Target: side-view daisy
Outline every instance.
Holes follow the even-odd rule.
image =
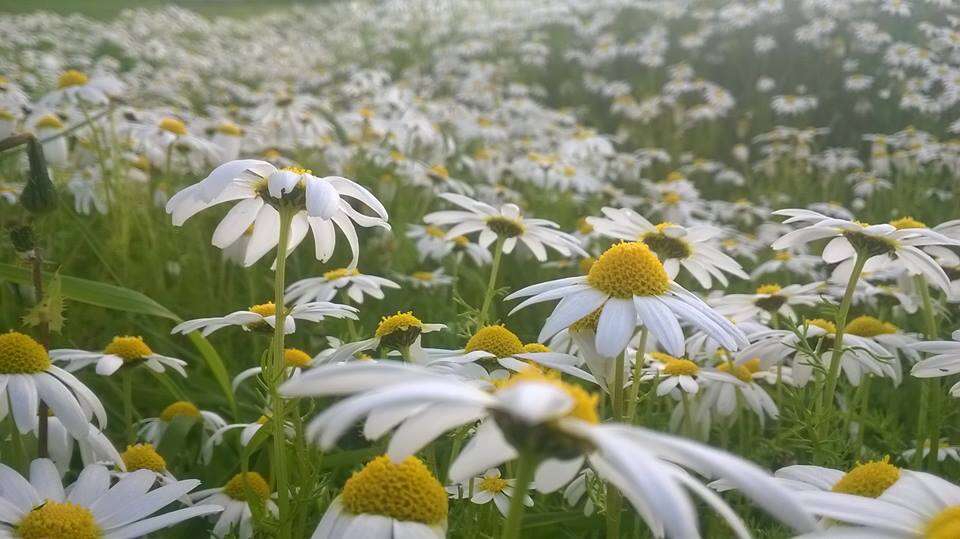
[[[170,332],[174,334],[185,334],[202,329],[202,335],[206,336],[220,329],[230,326],[239,326],[246,331],[261,331],[272,333],[276,318],[276,307],[272,301],[267,303],[251,306],[248,310],[236,311],[222,317],[203,318],[186,321],[177,325]],[[357,309],[350,306],[325,302],[308,302],[289,308],[284,318],[284,334],[290,334],[296,332],[296,319],[314,322],[321,322],[325,317],[357,319]]]
[[[362,304],[365,295],[377,299],[384,299],[383,288],[390,288],[399,289],[400,285],[395,282],[385,278],[377,276],[362,274],[354,268],[341,268],[325,272],[322,276],[303,279],[295,282],[287,287],[285,296],[296,305],[315,301],[327,302],[333,300],[339,290],[346,289],[347,297],[358,304]]]
[[[478,477],[474,477],[455,485],[446,487],[447,493],[454,499],[468,499],[473,503],[482,505],[492,501],[504,518],[508,514],[511,498],[514,494],[513,489],[516,479],[503,479],[499,468],[491,468]],[[534,503],[530,495],[525,495],[523,502],[527,507],[532,507]]]
[[[919,342],[910,346],[914,349],[932,355],[916,363],[911,370],[912,375],[919,378],[931,378],[948,376],[953,374],[960,373],[960,330],[955,330],[952,335],[953,341],[935,341]],[[960,381],[951,387],[950,392],[952,396],[960,398]]]
[[[253,537],[253,513],[250,507],[251,503],[263,504],[270,513],[276,515],[278,508],[271,498],[270,486],[259,473],[251,471],[233,476],[223,487],[199,491],[190,496],[194,503],[203,502],[223,507],[223,512],[216,516],[216,523],[212,531],[213,536],[219,538],[224,537],[235,531],[240,539],[249,539]]]
[[[359,352],[381,348],[399,351],[406,355],[415,354],[419,357],[412,359],[423,359],[423,352],[418,345],[422,334],[439,331],[447,327],[443,324],[436,324],[424,323],[409,311],[382,317],[374,333],[373,337],[359,341],[343,344],[332,353],[324,358],[324,362],[336,363],[349,360],[355,357]]]
[[[66,363],[65,370],[72,372],[95,363],[97,374],[104,376],[112,375],[125,366],[134,366],[142,364],[156,372],[163,373],[167,366],[186,378],[186,372],[183,367],[187,364],[182,360],[157,354],[145,343],[142,337],[136,336],[115,336],[102,352],[91,352],[74,349],[58,349],[50,351],[50,356],[53,361]]]
[[[196,420],[201,424],[204,441],[211,434],[226,425],[226,421],[216,413],[200,409],[193,403],[186,401],[177,401],[167,406],[158,417],[143,419],[139,424],[138,437],[156,447],[160,446],[170,424],[173,420],[180,417],[191,418]]]

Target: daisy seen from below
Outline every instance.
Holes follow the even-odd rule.
[[[222,487],[198,491],[191,496],[192,502],[197,503],[213,504],[224,508],[221,514],[210,517],[217,520],[211,533],[214,537],[222,538],[234,531],[240,539],[249,539],[253,537],[253,512],[250,507],[251,504],[258,504],[265,507],[267,511],[275,516],[278,510],[272,496],[269,484],[259,473],[252,471],[236,474]]]
[[[57,88],[41,98],[40,103],[45,106],[53,107],[65,101],[71,104],[75,104],[79,101],[95,105],[106,105],[111,97],[119,95],[123,89],[123,85],[117,78],[110,75],[97,75],[90,77],[87,73],[74,69],[70,69],[61,73],[57,79]]]
[[[115,336],[102,352],[91,352],[74,349],[58,349],[50,351],[50,356],[53,361],[66,363],[65,369],[71,372],[79,370],[90,365],[96,365],[96,373],[103,376],[111,376],[125,366],[132,367],[141,364],[154,371],[160,373],[165,372],[165,368],[170,368],[182,376],[186,378],[185,361],[155,353],[141,336]]]
[[[324,362],[336,363],[351,360],[360,352],[382,348],[401,352],[407,358],[415,360],[426,357],[419,345],[422,334],[439,331],[447,327],[443,324],[424,323],[414,315],[412,311],[408,311],[382,317],[371,338],[349,343],[345,343],[340,346],[332,353],[324,357]]]
[[[314,358],[302,350],[295,348],[286,348],[284,351],[284,360],[287,370],[287,377],[298,376],[303,370],[308,368],[313,364]],[[258,376],[262,373],[262,367],[258,366],[243,370],[233,378],[232,387],[235,392],[245,380]]]
[[[276,321],[277,308],[273,302],[269,302],[252,306],[248,310],[236,311],[222,317],[201,318],[180,323],[170,331],[174,334],[187,334],[200,329],[203,336],[207,336],[220,329],[231,326],[238,326],[247,331],[260,331],[272,334]],[[283,317],[284,334],[290,334],[296,332],[296,320],[319,322],[327,317],[356,319],[358,310],[354,307],[322,301],[302,303],[286,309],[286,313]]]
[[[744,279],[749,278],[738,262],[724,253],[714,244],[716,239],[721,233],[720,229],[705,225],[697,225],[686,227],[669,222],[665,222],[655,225],[629,208],[619,209],[606,207],[602,209],[606,218],[587,217],[587,222],[599,233],[605,236],[625,241],[642,241],[657,255],[671,279],[676,279],[681,267],[687,270],[703,288],[710,289],[715,278],[722,286],[727,286],[728,282],[724,272]]]
[[[40,403],[45,403],[74,438],[83,439],[89,435],[91,419],[95,416],[101,429],[107,425],[107,414],[98,397],[72,374],[54,365],[46,349],[31,337],[22,333],[11,331],[0,335],[0,400],[4,401],[0,409],[0,419],[10,413],[20,433],[27,433],[35,428]]]
[[[185,418],[199,422],[202,427],[202,437],[204,442],[209,435],[226,425],[226,421],[220,416],[213,412],[199,409],[194,403],[186,401],[177,401],[167,406],[158,417],[147,418],[140,421],[138,431],[138,437],[158,448],[171,423],[178,418]]]
[[[316,177],[308,170],[296,167],[278,168],[265,161],[245,159],[228,162],[216,168],[205,179],[178,192],[167,203],[166,210],[172,217],[175,226],[179,226],[196,213],[220,203],[238,201],[215,229],[212,242],[216,247],[225,248],[231,245],[252,226],[253,231],[246,248],[243,265],[250,266],[277,246],[282,233],[290,243],[281,250],[289,254],[303,241],[310,230],[314,235],[316,259],[326,263],[334,253],[336,228],[345,236],[352,252],[351,268],[356,266],[359,250],[359,242],[355,226],[389,228],[386,209],[367,189],[352,181],[338,176]],[[377,215],[369,216],[357,211],[346,198],[360,202]]]
[[[447,275],[442,267],[431,271],[420,270],[412,272],[408,274],[396,274],[398,280],[414,289],[427,289],[440,288],[452,285],[455,281],[454,277]]]
[[[491,468],[478,477],[473,477],[459,484],[446,487],[447,493],[454,499],[468,499],[473,503],[480,505],[493,502],[502,516],[507,517],[511,498],[514,494],[513,487],[516,479],[502,479],[499,468]],[[531,508],[534,504],[533,499],[528,495],[524,498],[524,505]]]
[[[463,381],[414,365],[383,361],[346,363],[318,367],[305,376],[286,382],[280,390],[289,397],[354,394],[321,413],[309,426],[307,436],[318,440],[321,447],[328,450],[356,421],[376,411],[398,407],[418,409],[417,413],[381,426],[374,438],[394,429],[386,453],[396,463],[421,449],[444,432],[465,424],[480,422],[475,434],[452,463],[449,474],[452,481],[462,481],[489,468],[519,458],[513,502],[505,527],[518,529],[523,497],[532,481],[544,492],[556,491],[573,479],[588,458],[596,473],[617,487],[631,502],[654,533],[678,539],[700,537],[696,513],[686,489],[705,499],[740,535],[749,535],[740,519],[719,499],[678,466],[690,467],[705,475],[727,478],[764,509],[800,531],[815,529],[815,522],[771,476],[750,463],[712,448],[640,428],[615,424],[600,424],[596,407],[600,397],[536,369],[528,369],[496,384],[492,391],[481,390],[475,382]]]
[[[488,250],[472,242],[465,236],[458,236],[448,239],[446,231],[433,225],[426,226],[410,224],[407,231],[407,236],[416,242],[416,248],[421,261],[428,259],[439,262],[451,254],[458,255],[466,253],[477,266],[489,264],[493,260]]]
[[[715,308],[718,313],[737,323],[747,321],[755,321],[768,324],[775,317],[782,319],[797,319],[795,308],[802,306],[807,307],[816,305],[821,299],[823,285],[820,281],[803,285],[796,284],[783,287],[779,285],[771,283],[760,285],[753,294],[727,294],[708,300],[709,304]]]
[[[604,357],[616,357],[622,352],[639,327],[645,327],[672,356],[682,356],[684,351],[684,337],[680,320],[703,330],[729,350],[736,350],[747,343],[745,335],[728,320],[718,314],[699,298],[671,280],[662,263],[646,244],[639,242],[624,242],[612,246],[597,259],[586,276],[566,278],[530,286],[510,294],[506,299],[529,297],[512,310],[511,314],[532,304],[559,299],[559,303],[545,322],[538,338],[542,342],[581,319],[599,310],[595,342],[597,352]]]
[[[5,509],[0,519],[0,534],[23,539],[49,539],[57,537],[69,537],[73,539],[134,539],[170,527],[192,518],[217,513],[223,510],[221,506],[209,504],[198,505],[152,516],[156,512],[195,488],[201,483],[197,480],[184,480],[153,488],[156,482],[155,474],[147,469],[133,472],[111,486],[110,474],[105,467],[95,464],[86,466],[73,484],[65,488],[52,461],[48,459],[37,459],[30,463],[29,481],[7,466],[0,464],[0,499]]]
[[[400,285],[393,281],[382,277],[363,274],[354,268],[340,268],[325,272],[322,276],[303,279],[295,282],[287,287],[285,294],[289,301],[297,305],[315,301],[327,302],[334,299],[338,291],[345,289],[348,298],[358,304],[362,304],[366,295],[378,300],[384,298],[383,288],[399,289]]]

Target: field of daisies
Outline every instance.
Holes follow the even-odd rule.
[[[125,10],[107,21],[46,12],[0,16],[0,539],[189,538],[371,539],[498,538],[960,538],[960,137],[960,8],[950,0],[390,0],[269,7],[234,16],[210,16],[175,7]]]

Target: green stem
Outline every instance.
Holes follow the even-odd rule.
[[[914,456],[914,467],[919,469],[923,459],[923,449],[925,442],[929,443],[930,450],[928,458],[927,470],[931,473],[935,473],[938,466],[937,451],[939,445],[940,429],[940,384],[938,379],[934,378],[921,380],[921,400],[917,427],[917,451]],[[922,275],[917,275],[913,279],[922,299],[922,309],[925,325],[925,340],[936,340],[939,334],[932,301],[928,284]]]
[[[525,448],[520,453],[516,466],[515,481],[508,514],[502,529],[502,539],[519,539],[522,519],[525,508],[524,501],[533,478],[537,463],[535,453]]]
[[[135,439],[133,424],[133,404],[132,373],[129,369],[125,368],[121,371],[122,393],[122,400],[124,419],[125,435],[128,443],[133,443]]]
[[[863,443],[865,434],[866,418],[869,410],[868,405],[869,405],[870,387],[872,379],[872,375],[866,375],[862,381],[861,385],[858,391],[860,394],[860,404],[859,411],[857,415],[857,419],[859,423],[857,433],[855,447],[854,457],[859,459],[862,453]]]
[[[647,327],[641,328],[641,335],[633,367],[632,380],[628,397],[626,422],[633,425],[636,414],[638,403],[640,380],[644,362],[646,344],[648,333]]]
[[[283,381],[285,372],[284,353],[284,323],[286,315],[284,296],[287,250],[291,225],[294,214],[293,210],[281,204],[280,210],[280,227],[277,250],[274,286],[275,324],[272,342],[273,373],[268,378],[270,401],[274,431],[272,435],[272,468],[278,496],[279,524],[278,538],[290,538],[291,526],[289,481],[286,457],[286,444],[284,428],[285,420],[285,403],[279,393],[279,386]]]
[[[607,539],[620,539],[620,524],[622,512],[622,495],[613,484],[608,482],[606,486],[607,498],[607,508],[606,512],[607,532]],[[611,397],[611,418],[613,422],[620,423],[623,418],[624,383],[623,379],[624,373],[624,354],[620,353],[616,359],[613,383],[609,389]]]
[[[486,324],[487,319],[487,315],[491,305],[494,293],[497,278],[502,257],[502,248],[505,240],[503,236],[498,236],[494,248],[494,256],[490,275],[483,302],[478,318],[478,329]]]
[[[838,381],[843,347],[843,339],[846,321],[858,279],[868,258],[868,254],[858,251],[836,318],[836,330],[833,348],[825,385],[825,390],[822,396],[821,405],[822,409],[832,410],[835,401],[834,397]]]

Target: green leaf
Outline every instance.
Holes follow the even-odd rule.
[[[194,346],[200,353],[222,390],[228,401],[234,419],[238,417],[238,413],[229,374],[222,359],[214,347],[199,332],[196,331],[186,334]]]
[[[23,322],[27,325],[33,327],[43,324],[47,326],[49,330],[55,333],[60,333],[64,322],[64,304],[63,297],[61,293],[61,279],[59,273],[55,273],[48,283],[41,301],[27,312],[23,317]]]

